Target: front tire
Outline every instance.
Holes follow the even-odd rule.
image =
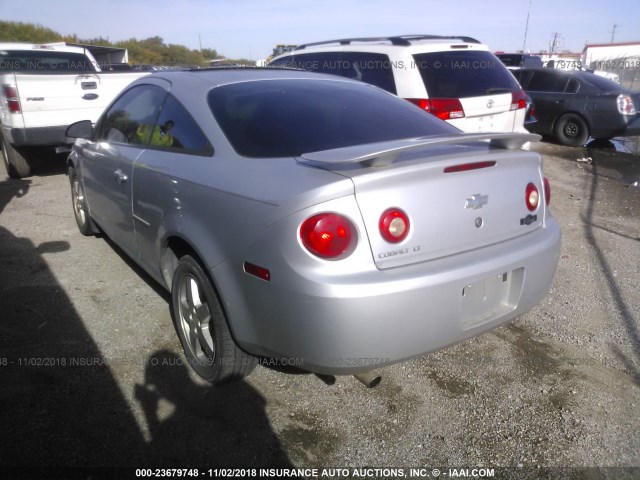
[[[89,236],[96,235],[98,231],[90,217],[86,204],[83,187],[82,186],[77,175],[74,167],[70,166],[68,169],[68,173],[71,190],[72,203],[75,219],[79,230],[82,235]]]
[[[2,143],[2,151],[6,170],[9,177],[13,179],[18,179],[30,176],[31,174],[31,167],[25,157],[3,137],[0,139],[0,143]]]
[[[252,372],[257,363],[257,359],[241,350],[235,343],[231,335],[223,309],[209,278],[199,263],[192,257],[188,255],[181,258],[174,273],[171,292],[171,308],[175,326],[189,364],[198,375],[211,383],[218,384],[240,379]]]
[[[589,136],[589,132],[588,127],[584,120],[579,115],[573,114],[563,114],[558,120],[555,127],[555,135],[557,139],[562,145],[576,147],[584,145]]]

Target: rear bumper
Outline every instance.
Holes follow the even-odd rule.
[[[73,140],[65,136],[67,126],[42,127],[34,128],[12,128],[2,125],[2,131],[3,135],[9,142],[12,146],[50,146],[69,145],[73,143]]]
[[[632,122],[627,126],[624,132],[621,136],[640,136],[640,117],[638,117]]]
[[[252,354],[283,359],[288,363],[309,371],[326,374],[352,374],[395,363],[432,352],[492,329],[528,311],[545,297],[551,287],[559,258],[561,234],[558,224],[549,215],[544,227],[515,239],[471,252],[398,268],[351,273],[339,278],[324,277],[317,271],[307,278],[293,271],[290,279],[273,277],[269,283],[238,273],[242,268],[238,261],[224,263],[211,271],[219,284],[231,329],[238,344]],[[225,290],[226,282],[241,282],[242,288]]]
[[[590,120],[591,129],[590,133],[592,138],[605,138],[609,139],[614,137],[623,136],[636,136],[640,135],[640,116],[625,116],[617,114],[615,115],[610,115],[606,118],[598,118]]]

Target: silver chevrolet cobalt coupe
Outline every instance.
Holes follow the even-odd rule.
[[[523,143],[540,138],[529,134],[463,134],[450,125],[377,87],[338,77],[299,71],[242,68],[158,73],[136,80],[109,106],[94,127],[88,120],[71,125],[66,134],[77,139],[68,163],[74,213],[81,234],[105,233],[171,294],[171,312],[189,364],[202,377],[217,384],[249,374],[260,358],[290,364],[327,377],[352,373],[370,386],[379,380],[373,369],[426,354],[484,332],[511,320],[536,305],[550,289],[558,262],[561,232],[549,209],[550,190],[538,154],[520,149]]]

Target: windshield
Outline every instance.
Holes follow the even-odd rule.
[[[215,88],[209,93],[209,105],[223,131],[235,150],[241,155],[251,157],[281,157],[298,156],[305,153],[389,140],[417,137],[437,134],[460,133],[457,129],[403,100],[372,86],[338,80],[287,79],[252,81],[227,85]]]
[[[518,83],[499,59],[489,52],[485,51],[470,51],[466,50],[428,53],[414,55],[416,65],[420,70],[421,75],[430,98],[463,98],[483,96],[488,94],[520,90]]]
[[[0,71],[7,71],[24,73],[29,72],[41,72],[52,73],[59,72],[63,73],[88,72],[96,72],[96,67],[84,54],[76,53],[37,50],[13,51],[0,50]]]

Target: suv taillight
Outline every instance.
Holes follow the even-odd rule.
[[[516,110],[526,108],[526,95],[524,91],[520,89],[521,90],[512,91],[512,101],[511,105],[510,110]]]
[[[416,105],[420,108],[434,115],[443,120],[456,119],[466,117],[460,101],[457,99],[421,99],[407,98],[408,101]]]
[[[631,95],[622,94],[617,97],[617,107],[619,111],[622,115],[635,115],[637,111]]]
[[[20,113],[21,111],[20,103],[18,94],[17,89],[13,86],[7,85],[2,86],[3,95],[6,99],[8,107],[10,113]]]

